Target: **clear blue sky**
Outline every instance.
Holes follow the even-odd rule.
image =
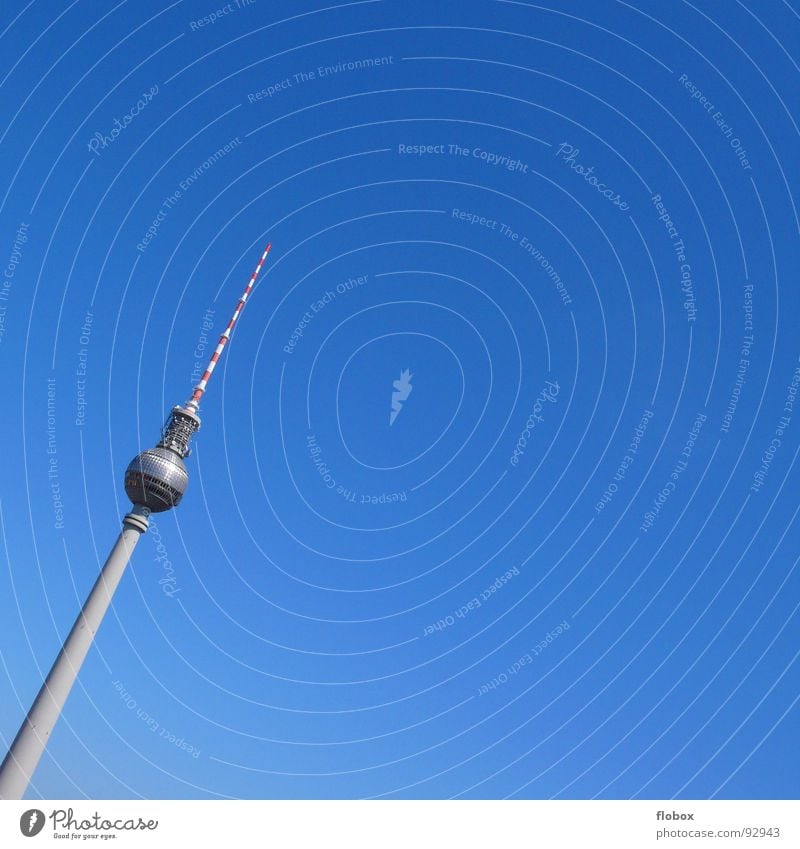
[[[29,791],[30,798],[346,798],[372,796],[408,798],[790,798],[798,795],[798,617],[798,242],[798,10],[794,2],[644,4],[640,2],[355,2],[9,2],[0,25],[3,58],[0,202],[0,440],[0,736],[12,738],[112,544],[128,506],[121,483],[129,458],[152,444],[171,405],[185,400],[268,239],[274,248],[203,404],[185,501],[143,537]]]

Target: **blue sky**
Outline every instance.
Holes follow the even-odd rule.
[[[0,486],[0,736],[12,738],[106,556],[128,507],[121,481],[129,458],[154,443],[170,406],[185,400],[267,241],[271,254],[203,402],[186,497],[142,538],[28,793],[31,798],[794,798],[800,777],[786,754],[797,747],[797,459],[800,442],[797,246],[798,69],[789,47],[800,26],[794,3],[658,4],[612,2],[312,3],[7,3],[0,29],[5,58],[0,203],[0,348],[4,460]]]

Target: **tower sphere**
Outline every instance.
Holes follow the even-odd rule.
[[[166,511],[178,504],[188,484],[188,474],[185,464],[179,455],[173,451],[162,447],[155,447],[144,451],[131,461],[126,471],[124,482],[126,493],[132,502],[148,508],[154,513]]]

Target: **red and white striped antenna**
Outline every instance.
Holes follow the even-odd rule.
[[[191,397],[184,406],[196,414],[208,382],[230,337],[233,328],[251,292],[263,264],[271,248],[271,243],[268,243],[265,248],[245,290],[239,300],[231,318],[227,326],[221,335],[215,350],[212,354],[206,369],[201,379],[194,389]]]

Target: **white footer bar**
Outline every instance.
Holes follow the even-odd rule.
[[[287,847],[331,849],[446,849],[552,849],[594,849],[642,849],[646,847],[750,847],[754,849],[800,847],[800,803],[784,801],[251,801],[42,801],[0,802],[0,847],[67,844],[157,847]]]

